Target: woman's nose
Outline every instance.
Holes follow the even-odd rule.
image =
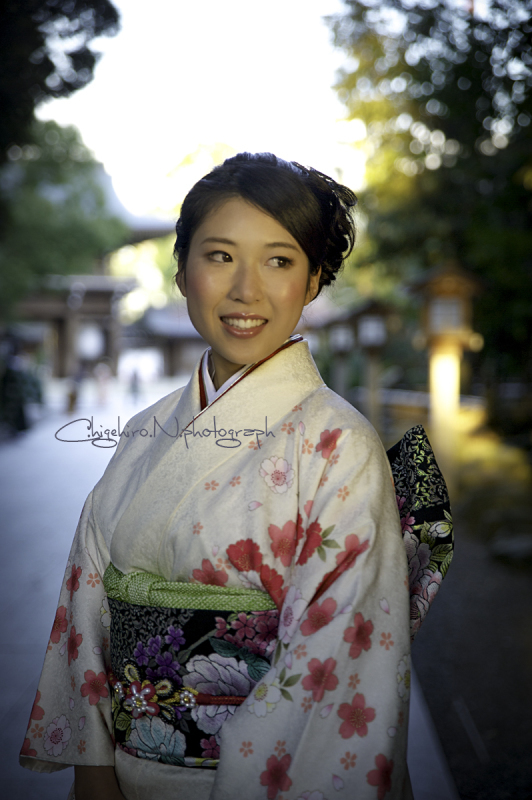
[[[229,295],[230,299],[248,304],[254,303],[261,299],[262,295],[262,280],[258,269],[252,264],[246,261],[238,264],[233,274],[233,279]]]

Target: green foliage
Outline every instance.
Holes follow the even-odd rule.
[[[31,139],[30,129],[35,106],[50,97],[65,97],[91,82],[98,55],[88,47],[93,39],[104,34],[112,35],[118,31],[118,13],[109,0],[26,0],[20,2],[8,1],[0,5],[0,106],[2,110],[0,117],[0,165],[5,161],[7,149],[10,145]]]
[[[154,262],[161,272],[163,276],[163,283],[162,290],[175,302],[183,299],[175,284],[175,275],[177,271],[177,264],[172,255],[173,248],[175,241],[175,233],[170,234],[170,235],[153,240],[155,251]]]
[[[50,274],[86,273],[93,270],[95,260],[123,243],[128,231],[122,222],[110,216],[105,207],[103,192],[98,181],[98,171],[102,169],[84,146],[76,129],[72,127],[62,128],[54,122],[41,122],[35,121],[31,130],[33,144],[11,151],[11,161],[0,170],[0,198],[9,210],[9,217],[0,240],[0,315],[5,318],[10,312],[14,303],[39,284],[43,276]]]
[[[337,44],[351,56],[337,86],[352,118],[360,118],[367,124],[367,188],[361,195],[361,207],[368,220],[363,263],[374,264],[399,280],[451,257],[482,278],[486,291],[476,304],[476,328],[485,335],[486,347],[482,357],[495,357],[499,375],[523,374],[523,370],[532,371],[532,311],[529,299],[532,294],[532,23],[532,0],[493,0],[485,17],[470,14],[469,9],[442,1],[385,0],[381,2],[346,0],[346,13],[330,20]]]

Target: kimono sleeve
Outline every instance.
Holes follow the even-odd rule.
[[[21,766],[40,772],[51,772],[73,765],[114,765],[114,747],[111,736],[111,698],[108,684],[110,615],[102,577],[109,560],[107,548],[95,525],[92,515],[92,492],[83,508],[68,561],[38,689],[31,713],[28,728],[20,756]]]
[[[328,800],[339,798],[407,800],[411,796],[406,764],[407,725],[410,678],[409,607],[406,558],[389,465],[380,441],[369,424],[362,421],[357,429],[332,431],[335,436],[300,469],[298,541],[280,614],[279,638],[272,667],[221,730],[220,762],[210,800],[232,800],[240,795],[252,800]]]

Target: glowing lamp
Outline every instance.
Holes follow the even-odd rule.
[[[451,492],[454,482],[454,470],[456,447],[456,420],[460,404],[460,364],[464,347],[478,352],[483,347],[483,337],[472,330],[472,297],[480,291],[480,283],[455,262],[447,262],[427,274],[411,288],[423,297],[423,329],[417,337],[429,347],[430,421],[431,435],[434,448],[444,470]]]

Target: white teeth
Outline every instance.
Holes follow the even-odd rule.
[[[265,324],[266,320],[256,319],[229,318],[228,318],[222,318],[225,323],[237,328],[244,329],[248,329],[260,326]]]

